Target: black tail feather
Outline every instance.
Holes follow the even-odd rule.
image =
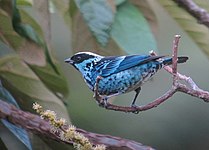
[[[185,63],[189,58],[186,56],[182,56],[178,57],[178,58],[177,62],[180,63]],[[172,58],[165,58],[163,62],[164,65],[171,65],[172,63]]]
[[[185,63],[189,58],[185,56],[181,56],[180,58],[179,56],[177,62],[180,63]]]

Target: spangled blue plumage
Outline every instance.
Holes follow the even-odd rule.
[[[110,75],[103,78],[100,82],[99,86],[99,90],[98,90],[101,95],[111,95],[124,93],[135,90],[136,89],[139,87],[146,81],[160,68],[161,68],[161,64],[157,62],[148,62],[150,63],[143,64],[138,66],[132,67],[128,69],[120,71],[121,72],[114,73]],[[94,85],[96,80],[92,79]]]
[[[160,58],[165,57],[163,56],[159,56],[141,55],[133,55],[129,56],[124,56],[116,57],[118,56],[108,57],[103,58],[97,63],[99,64],[101,62],[105,62],[105,66],[100,74],[100,76],[104,77],[108,76],[112,74],[114,74],[138,65],[138,66],[150,61],[153,61]]]
[[[104,57],[93,53],[87,52],[81,52],[76,54],[70,58],[65,60],[71,64],[80,71],[87,84],[92,91],[94,91],[96,80],[99,75],[103,78],[99,82],[98,86],[98,90],[99,94],[107,97],[108,98],[114,95],[118,95],[124,93],[136,90],[136,95],[132,104],[133,106],[137,97],[142,85],[145,82],[159,70],[164,65],[169,65],[173,62],[171,58],[162,58],[166,56],[135,55],[125,56],[116,56]],[[182,63],[186,61],[189,57],[179,57],[178,63]]]

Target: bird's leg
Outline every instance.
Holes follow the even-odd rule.
[[[100,104],[101,106],[106,108],[108,105],[108,100],[107,102],[108,98],[109,97],[104,96],[103,98],[102,96],[102,102]]]
[[[93,96],[99,104],[99,106],[106,107],[108,105],[107,101],[107,97],[103,97],[99,94],[98,90],[98,86],[99,82],[102,78],[103,77],[99,76],[96,78],[96,82],[94,88],[94,95]]]
[[[131,104],[131,107],[137,107],[137,105],[135,103],[138,96],[141,90],[141,87],[137,88],[135,91],[136,93],[134,98]]]

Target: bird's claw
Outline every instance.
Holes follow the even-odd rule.
[[[102,107],[107,108],[108,104],[107,99],[107,97],[102,97],[101,101],[99,102],[99,106]]]
[[[141,111],[137,109],[139,108],[139,106],[135,104],[131,104],[131,107],[136,109],[133,111],[132,112],[132,113],[137,114]]]
[[[132,111],[132,113],[137,114],[139,114],[140,111],[138,110],[134,110],[136,111]]]
[[[136,107],[140,107],[139,106],[135,104],[131,104],[131,107],[138,108]]]
[[[99,106],[105,108],[109,107],[108,106],[108,103],[104,102],[99,103]]]

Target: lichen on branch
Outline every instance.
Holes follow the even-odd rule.
[[[95,145],[95,146],[91,143],[90,142],[88,138],[87,138],[82,134],[76,131],[76,127],[72,125],[67,125],[66,120],[63,118],[57,118],[56,114],[54,111],[50,110],[43,110],[43,108],[40,104],[36,103],[33,103],[33,108],[36,112],[40,114],[41,118],[50,122],[51,128],[51,133],[55,134],[59,136],[61,140],[66,141],[72,142],[75,149],[80,150],[104,150],[106,149],[104,145]]]

